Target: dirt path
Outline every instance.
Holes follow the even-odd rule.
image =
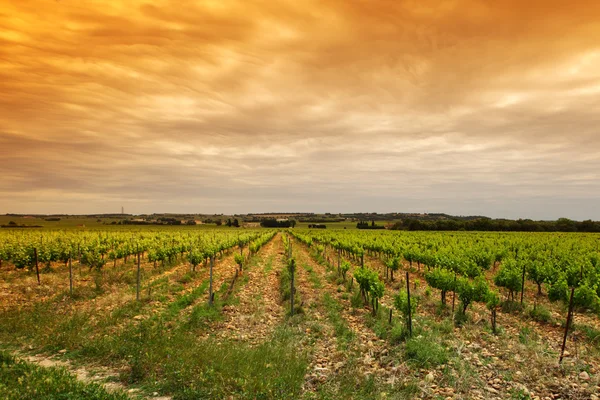
[[[305,332],[303,346],[310,349],[310,359],[303,387],[303,392],[311,392],[316,390],[318,386],[327,381],[344,363],[346,355],[342,352],[336,336],[335,329],[328,317],[323,300],[324,288],[327,284],[326,280],[310,272],[309,266],[302,257],[302,251],[298,242],[294,242],[293,249],[293,254],[296,260],[296,290],[300,292],[304,314],[303,328]]]
[[[349,300],[342,290],[338,291],[338,286],[330,282],[327,276],[326,267],[315,261],[306,246],[295,240],[295,252],[298,262],[308,265],[319,277],[323,284],[323,290],[331,295],[341,305],[339,313],[353,333],[354,339],[351,343],[348,351],[357,357],[359,371],[364,375],[372,375],[389,383],[400,381],[405,372],[406,366],[397,364],[388,351],[386,342],[378,338],[372,330],[365,326],[364,317],[370,312],[366,309],[353,310]],[[336,258],[333,258],[335,264]]]
[[[236,281],[235,296],[238,302],[223,306],[223,320],[212,325],[211,331],[218,332],[221,337],[244,341],[254,345],[261,343],[269,338],[277,325],[283,320],[284,312],[279,300],[279,272],[284,266],[283,251],[280,235],[276,235],[270,242],[265,245],[244,269],[243,274],[238,277]]]

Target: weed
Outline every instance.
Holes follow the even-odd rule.
[[[191,282],[197,274],[196,272],[188,272],[184,274],[184,275],[177,279],[177,283],[178,282],[182,284],[186,284]]]
[[[532,344],[539,340],[539,337],[535,331],[534,331],[529,327],[522,327],[519,332],[519,342],[526,345]]]
[[[501,308],[502,312],[507,313],[519,313],[523,311],[523,304],[522,306],[519,302],[508,300],[505,301],[501,303]]]
[[[432,337],[420,335],[410,339],[406,342],[405,351],[406,359],[421,368],[425,368],[442,364],[445,364],[449,358],[447,350],[431,338]]]
[[[585,339],[588,342],[596,345],[600,344],[600,330],[594,328],[590,326],[584,325],[577,325],[575,329],[582,332]]]
[[[528,312],[529,317],[536,321],[544,323],[551,323],[553,319],[550,311],[545,307],[541,305],[537,305],[536,307],[530,309]]]
[[[351,307],[354,308],[361,308],[364,306],[364,302],[363,298],[360,293],[361,292],[357,290],[352,294],[351,301]]]
[[[468,314],[465,313],[460,309],[454,313],[454,322],[455,326],[460,327],[467,323],[470,320]]]

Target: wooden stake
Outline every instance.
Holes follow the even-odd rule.
[[[454,315],[455,306],[456,288],[456,273],[455,271],[453,290],[454,288],[453,293],[452,310],[452,314]]]
[[[69,261],[69,272],[70,290],[70,295],[72,298],[73,294],[73,276],[72,263],[72,259],[70,254]]]
[[[214,256],[211,256],[210,261],[210,268],[209,287],[209,305],[212,306],[213,304],[213,274],[214,260]]]
[[[568,312],[565,330],[563,340],[559,362],[559,364],[561,364],[564,356],[565,346],[566,348],[566,342],[570,325],[572,321],[573,305],[573,300],[575,287],[572,287],[571,290]]]
[[[407,291],[408,315],[408,320],[409,336],[412,336],[412,317],[411,312],[410,293],[409,274],[410,273],[406,272]]]
[[[520,301],[521,305],[523,305],[524,289],[525,281],[526,265],[524,262],[523,266],[522,279],[521,297]]]
[[[294,314],[294,303],[295,291],[294,282],[295,264],[295,260],[291,260],[290,264],[291,284],[291,314],[292,318]]]
[[[140,254],[138,253],[137,273],[136,284],[136,300],[139,301],[140,301],[140,291],[141,273],[140,258]]]
[[[41,284],[40,279],[38,261],[38,257],[37,248],[34,248],[35,264],[36,273],[38,284],[39,285]]]

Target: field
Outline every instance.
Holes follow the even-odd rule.
[[[0,230],[0,399],[53,398],[58,392],[71,399],[198,399],[202,398],[377,399],[385,398],[462,399],[596,399],[600,390],[600,287],[600,235],[557,233],[495,233],[358,231],[342,224],[335,229],[311,230],[300,227],[288,230],[182,227],[79,227],[73,222],[72,227]],[[572,312],[564,354],[561,349],[570,308]]]

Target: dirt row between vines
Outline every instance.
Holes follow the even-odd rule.
[[[212,324],[202,337],[213,335],[223,338],[245,341],[253,345],[261,344],[271,336],[276,326],[280,324],[284,316],[284,312],[280,302],[279,283],[279,273],[284,266],[282,245],[280,235],[277,235],[265,245],[243,270],[236,280],[234,295],[237,301],[222,307],[223,320]],[[234,272],[229,281],[233,280]]]
[[[302,264],[302,260],[298,257],[299,251],[299,245],[295,242],[292,246],[293,250],[293,255],[296,261],[295,285],[300,294],[304,316],[304,327],[305,335],[301,345],[309,351],[309,362],[303,387],[303,392],[311,392],[316,390],[318,386],[327,381],[331,375],[341,368],[346,356],[340,349],[333,325],[329,320],[323,302],[323,289],[318,288],[321,284],[326,288],[327,282],[321,278],[318,283],[313,280]]]
[[[312,268],[318,275],[323,285],[322,291],[327,291],[341,306],[341,315],[353,333],[354,339],[350,344],[349,352],[358,356],[358,366],[360,373],[366,376],[371,375],[388,384],[399,383],[406,374],[408,367],[404,364],[398,364],[396,359],[390,354],[386,342],[378,338],[376,334],[364,324],[364,315],[370,311],[363,309],[352,310],[349,299],[345,298],[342,292],[338,292],[338,286],[330,282],[327,276],[327,271],[325,266],[315,261],[305,246],[298,241],[294,241],[294,252],[299,265],[304,263]],[[333,371],[340,369],[344,365],[337,362],[334,366]],[[325,348],[324,351],[331,352],[331,348]]]

